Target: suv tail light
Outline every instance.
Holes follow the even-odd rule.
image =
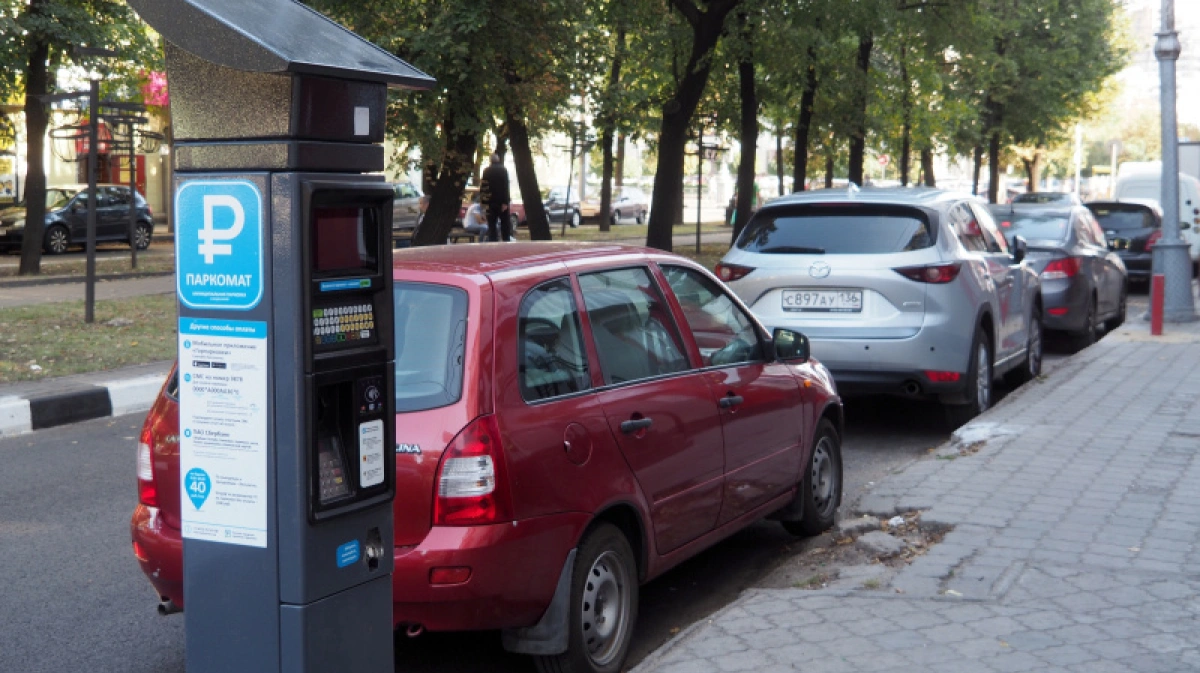
[[[729,282],[739,280],[755,270],[753,267],[748,267],[734,264],[718,263],[715,267],[715,274],[724,282]]]
[[[1152,250],[1156,243],[1160,241],[1162,237],[1162,233],[1161,228],[1152,232],[1145,243],[1144,250],[1148,252]]]
[[[157,507],[157,488],[154,475],[152,453],[153,434],[148,423],[143,429],[140,436],[137,449],[137,465],[138,499],[141,504],[151,507]]]
[[[467,526],[499,523],[513,520],[512,502],[498,428],[494,416],[489,415],[476,418],[448,445],[438,469],[437,488],[434,510],[434,524],[445,526]]]
[[[951,282],[956,278],[961,269],[961,263],[946,263],[896,268],[894,271],[914,281],[935,284],[943,284]]]
[[[1057,258],[1050,261],[1040,275],[1043,280],[1053,280],[1070,278],[1075,276],[1079,271],[1081,264],[1081,259],[1077,257],[1067,257],[1063,258]]]

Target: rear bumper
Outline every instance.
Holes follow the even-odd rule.
[[[393,625],[418,624],[431,631],[488,630],[529,626],[539,621],[553,595],[564,562],[591,517],[583,513],[569,513],[489,526],[467,527],[434,527],[419,546],[394,549],[393,600]],[[131,518],[131,534],[139,564],[160,599],[168,599],[183,608],[182,541],[180,531],[164,524],[157,508],[138,505]],[[431,586],[431,570],[441,567],[471,567],[470,577],[461,584]]]
[[[139,504],[134,511],[130,524],[134,553],[144,573],[160,599],[169,599],[182,609],[183,606],[182,540],[180,531],[165,524],[158,508],[149,507]]]
[[[1055,280],[1043,282],[1041,293],[1043,305],[1043,327],[1047,330],[1074,332],[1084,329],[1085,318],[1091,298],[1084,283],[1071,280]]]
[[[393,625],[418,624],[431,631],[489,630],[530,626],[539,620],[551,600],[564,562],[590,518],[586,513],[570,513],[489,526],[469,527],[434,527],[419,546],[396,548],[393,593]],[[470,579],[460,584],[435,586],[430,584],[431,570],[440,567],[470,567]]]
[[[1128,279],[1132,282],[1148,282],[1152,273],[1152,253],[1148,252],[1142,253],[1118,253],[1118,255],[1124,263],[1126,267]]]
[[[840,395],[846,396],[883,394],[916,397],[962,394],[965,389],[965,373],[957,383],[931,382],[922,370],[892,371],[858,370],[842,370],[830,369]]]

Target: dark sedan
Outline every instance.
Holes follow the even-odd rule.
[[[152,213],[143,196],[135,192],[136,228],[132,237],[129,230],[130,190],[127,186],[102,184],[97,186],[96,237],[97,242],[124,242],[144,250],[151,244],[153,230]],[[87,185],[52,186],[46,190],[46,215],[42,249],[48,254],[63,254],[72,246],[85,244],[87,239],[88,200]],[[0,250],[20,248],[23,240],[26,210],[23,204],[0,212]]]
[[[1087,208],[1092,212],[1106,236],[1109,249],[1115,252],[1125,264],[1130,282],[1144,284],[1149,282],[1152,271],[1152,248],[1162,237],[1162,210],[1155,202],[1125,202],[1105,201],[1086,203]]]
[[[1081,206],[1015,204],[991,207],[993,214],[1008,238],[1020,235],[1028,241],[1028,264],[1040,274],[1045,328],[1068,333],[1079,348],[1093,344],[1102,330],[1112,330],[1124,322],[1126,310],[1127,276],[1125,265],[1117,254],[1109,249],[1103,232],[1090,210]]]

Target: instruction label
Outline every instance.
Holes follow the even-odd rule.
[[[360,487],[367,488],[383,483],[384,479],[384,427],[382,419],[360,424],[359,429],[360,477]]]
[[[180,464],[181,486],[185,497],[181,499],[182,535],[186,538],[257,547],[267,547],[267,463],[268,377],[267,324],[263,322],[181,318],[179,328]]]

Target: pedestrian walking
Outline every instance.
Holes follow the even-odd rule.
[[[490,165],[483,171],[481,183],[481,201],[486,207],[487,213],[488,241],[509,241],[514,240],[509,216],[510,194],[508,173],[499,155],[493,152],[490,159]]]

